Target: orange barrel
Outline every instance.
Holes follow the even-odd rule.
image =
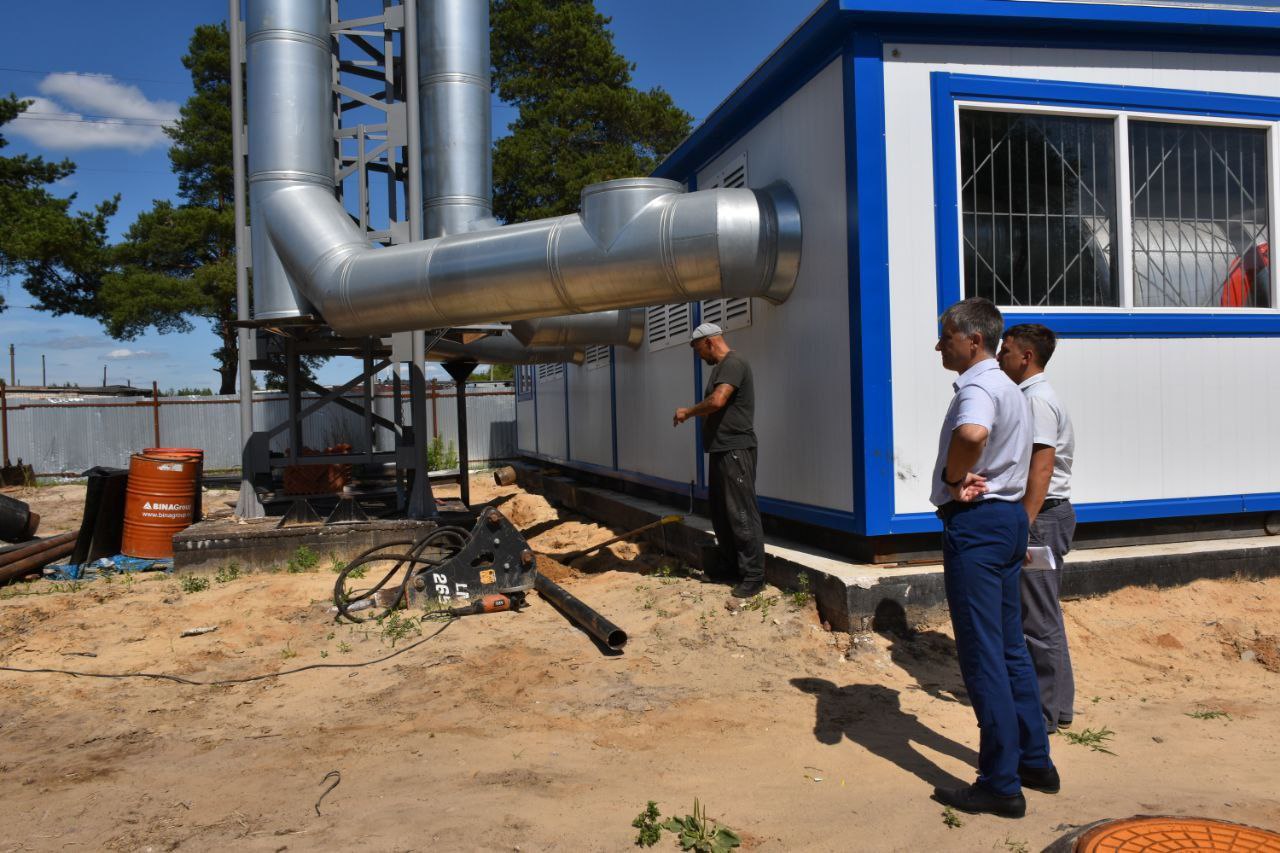
[[[144,454],[135,454],[131,457],[126,499],[121,551],[128,556],[157,559],[173,557],[172,537],[192,523],[199,463],[187,456],[151,456]]]
[[[193,522],[201,520],[203,516],[202,511],[202,483],[204,450],[197,448],[174,448],[144,448],[143,454],[149,456],[175,456],[191,458],[198,466],[195,482],[195,497],[193,517]]]

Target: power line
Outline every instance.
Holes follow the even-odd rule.
[[[59,71],[49,69],[32,69],[9,67],[0,67],[0,72],[22,73],[35,75],[64,74],[87,77],[100,77],[105,76],[117,80],[136,82],[145,82],[168,85],[189,85],[188,82],[150,78],[118,76],[114,74],[106,73]]]

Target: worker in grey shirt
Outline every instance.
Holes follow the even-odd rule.
[[[703,417],[703,450],[709,454],[710,470],[708,500],[722,567],[736,569],[740,580],[730,593],[736,598],[749,598],[760,593],[765,587],[763,530],[755,491],[757,442],[753,427],[754,411],[754,383],[749,363],[729,347],[719,326],[704,322],[693,331],[690,344],[698,357],[712,368],[702,401],[691,407],[676,409],[672,423],[677,426],[694,417]]]
[[[1030,523],[1030,545],[1048,547],[1054,556],[1052,567],[1023,568],[1021,591],[1024,633],[1036,671],[1047,730],[1052,732],[1070,725],[1073,719],[1074,681],[1060,600],[1060,589],[1064,558],[1070,549],[1076,526],[1075,512],[1069,500],[1074,438],[1071,421],[1043,372],[1055,349],[1056,337],[1052,330],[1040,324],[1020,324],[1007,329],[998,357],[1002,371],[1016,382],[1029,403],[1032,419],[1032,453],[1026,492],[1023,501]]]

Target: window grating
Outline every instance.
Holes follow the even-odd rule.
[[[653,306],[646,309],[646,337],[650,351],[657,350],[689,342],[691,313],[689,303],[677,303],[669,305]]]
[[[539,383],[549,382],[563,377],[564,373],[564,363],[537,364],[537,378]]]
[[[1269,235],[1267,161],[1267,132],[1261,129],[1131,120],[1129,124],[1134,272],[1134,305],[1146,307],[1269,307],[1271,303],[1267,263]]]
[[[751,298],[719,298],[700,301],[700,310],[701,322],[714,323],[726,331],[750,326],[752,321]],[[741,188],[747,186],[747,163],[746,154],[742,153],[719,173],[707,188]]]
[[[965,109],[960,110],[960,155],[965,295],[982,296],[1004,306],[1118,306],[1114,255],[1116,182],[1114,148],[1114,120]]]
[[[609,366],[611,362],[611,356],[612,350],[610,346],[606,345],[592,345],[585,348],[585,367],[590,370]]]

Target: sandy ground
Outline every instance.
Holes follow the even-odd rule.
[[[1055,797],[1028,792],[1028,816],[1019,822],[972,815],[950,829],[929,796],[932,785],[970,781],[978,733],[960,684],[948,625],[904,637],[827,633],[811,606],[772,590],[759,609],[728,613],[725,588],[687,577],[664,555],[622,545],[578,571],[556,568],[565,586],[630,632],[626,653],[609,657],[534,594],[524,612],[469,617],[389,662],[352,669],[323,669],[232,687],[193,687],[163,681],[75,679],[60,675],[0,673],[0,801],[8,818],[0,850],[218,850],[620,851],[632,846],[631,820],[653,799],[665,814],[686,813],[696,797],[753,850],[1037,850],[1078,824],[1137,813],[1204,815],[1280,829],[1276,626],[1280,625],[1280,582],[1201,582],[1175,590],[1132,589],[1065,607],[1078,677],[1077,731],[1109,729],[1104,752],[1052,738],[1065,789]],[[162,671],[202,679],[239,677],[315,663],[356,663],[389,653],[392,641],[378,625],[335,625],[327,612],[334,576],[324,564],[311,574],[250,574],[191,593],[166,576],[97,581],[77,589],[42,582],[0,589],[0,662],[103,672]],[[537,497],[474,480],[480,497],[508,496],[501,508],[548,553],[607,538],[610,531],[559,512]],[[340,771],[340,784],[315,808],[329,771]],[[182,629],[211,625],[217,632],[179,639]],[[677,849],[670,834],[655,849]]]

